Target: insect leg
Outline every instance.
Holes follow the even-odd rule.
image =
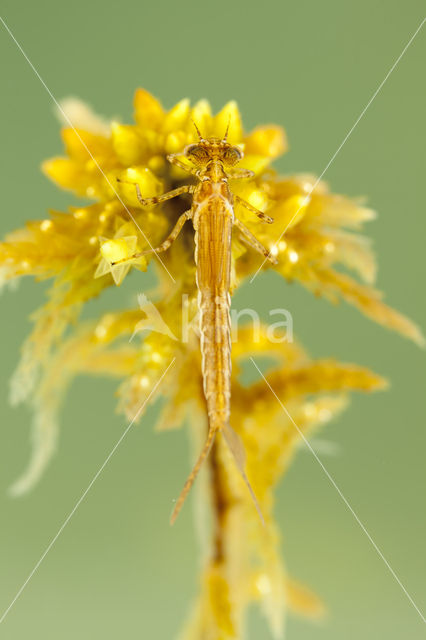
[[[136,192],[137,197],[139,202],[144,206],[155,205],[183,194],[188,193],[192,193],[193,189],[193,185],[185,185],[177,188],[158,196],[147,198],[143,198],[140,189],[139,184],[122,180],[117,177],[117,182],[124,184],[134,185]]]
[[[178,219],[174,227],[169,235],[157,248],[151,249],[136,253],[128,258],[125,258],[114,263],[112,263],[113,265],[122,264],[129,261],[139,258],[147,254],[152,253],[158,253],[166,251],[171,245],[178,236],[180,232],[186,221],[192,217],[192,210],[190,209],[183,213]]]
[[[196,462],[191,472],[186,481],[179,497],[175,504],[170,520],[170,524],[173,525],[197,476],[201,468],[204,461],[209,454],[218,431],[217,426],[211,426],[209,430],[206,441],[197,461]]]
[[[247,179],[251,178],[255,176],[254,172],[248,169],[240,168],[232,168],[227,170],[227,176],[231,179],[235,180],[236,179]]]
[[[240,197],[238,195],[234,194],[234,198],[237,202],[256,215],[263,221],[269,223],[273,223],[273,219]]]
[[[169,154],[167,157],[168,161],[173,164],[177,166],[184,171],[193,175],[197,175],[197,171],[198,171],[195,167],[191,167],[182,162],[182,160],[178,159],[183,155],[181,154]]]
[[[278,263],[277,259],[273,256],[240,220],[236,219],[234,221],[235,226],[239,229],[244,238],[251,247],[266,257],[271,263],[276,264]]]
[[[228,423],[224,428],[222,432],[226,443],[233,456],[238,469],[246,485],[251,496],[261,521],[264,526],[266,524],[256,496],[245,472],[246,456],[243,443],[240,437],[232,428]]]

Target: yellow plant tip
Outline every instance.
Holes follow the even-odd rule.
[[[242,142],[243,136],[243,130],[241,117],[236,101],[229,101],[213,119],[212,135],[221,139],[224,137],[225,133],[228,128],[228,142],[235,144]]]
[[[134,101],[134,115],[136,123],[143,129],[151,129],[158,130],[163,122],[165,116],[165,112],[159,100],[150,93],[144,89],[140,88],[135,92]]]
[[[286,592],[289,608],[295,613],[316,619],[323,618],[327,612],[321,599],[309,589],[305,586],[287,577],[286,584]]]
[[[70,128],[62,129],[62,136],[66,150],[69,156],[76,161],[81,162],[90,162],[96,157],[100,159],[109,157],[112,152],[112,146],[110,138],[87,131]]]
[[[278,126],[271,125],[267,126],[262,126],[255,129],[246,137],[245,141],[247,154],[262,155],[272,158],[276,158],[288,150],[288,144],[285,132],[283,128]]]
[[[184,148],[188,141],[188,136],[185,131],[179,130],[181,131],[172,132],[167,135],[165,143],[165,150],[167,154],[178,153]]]
[[[156,155],[151,157],[148,161],[148,167],[152,172],[156,174],[160,174],[164,173],[167,167],[167,162],[166,158],[162,155]]]
[[[13,497],[20,497],[32,490],[39,480],[43,473],[47,465],[55,452],[58,432],[58,425],[56,420],[55,412],[52,408],[47,406],[48,402],[53,405],[55,403],[45,397],[43,402],[38,402],[35,411],[33,422],[33,435],[32,452],[30,462],[24,473],[20,476],[8,490],[9,495]]]
[[[229,143],[236,144],[242,142],[243,138],[243,130],[241,116],[236,101],[229,101],[214,118],[213,121],[212,135],[222,139],[228,129],[228,134],[227,139]]]
[[[77,98],[73,97],[69,97],[60,100],[57,110],[57,115],[61,123],[67,127],[71,126],[77,129],[81,129],[98,135],[109,136],[110,130],[110,122],[105,118],[96,114],[89,105]]]
[[[128,272],[131,266],[127,265],[120,264],[118,265],[112,265],[110,271],[114,281],[117,286],[120,286]]]
[[[262,190],[256,189],[251,192],[248,198],[248,202],[255,207],[261,211],[265,211],[268,205],[268,199],[266,193]]]
[[[178,131],[186,128],[189,121],[190,111],[190,100],[186,98],[176,104],[166,115],[163,124],[162,129],[165,134],[175,131]]]
[[[52,180],[65,189],[73,190],[82,195],[86,195],[87,190],[87,186],[81,184],[81,170],[77,165],[67,158],[58,157],[42,162],[42,171]]]
[[[311,199],[309,195],[294,195],[287,199],[283,204],[279,206],[278,210],[274,209],[273,214],[276,218],[287,230],[299,224],[305,215]]]
[[[126,237],[118,237],[109,240],[101,239],[100,253],[102,257],[94,274],[94,279],[99,278],[110,272],[116,285],[119,286],[122,282],[133,264],[142,267],[146,267],[146,260],[144,256],[133,258],[131,257],[136,253],[137,241],[137,236],[128,236]],[[120,264],[113,264],[124,260],[127,262]]]
[[[256,590],[257,590],[260,596],[270,595],[272,589],[270,580],[269,576],[265,573],[261,573],[261,574],[257,576],[255,583]]]
[[[130,257],[132,253],[130,249],[129,244],[125,238],[120,238],[106,241],[102,243],[100,248],[101,254],[108,262],[113,263]]]
[[[211,108],[209,102],[206,100],[201,100],[195,104],[191,111],[191,121],[196,124],[201,134],[204,138],[209,137],[211,134],[212,121]],[[192,140],[196,141],[198,138],[194,127],[192,125]]]
[[[241,163],[241,167],[252,171],[256,174],[261,174],[270,164],[270,158],[263,155],[248,154],[244,156],[244,157]]]
[[[146,146],[137,129],[133,126],[125,125],[115,122],[113,122],[111,126],[113,147],[118,159],[123,166],[131,166],[141,162],[146,152]]]
[[[44,219],[40,224],[40,230],[44,232],[46,232],[52,230],[53,226],[53,224],[52,220],[48,219]]]

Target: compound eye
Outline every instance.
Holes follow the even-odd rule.
[[[236,164],[242,159],[243,155],[241,151],[238,147],[230,147],[224,151],[224,162],[229,165],[232,166]]]
[[[206,150],[203,146],[196,144],[192,144],[194,145],[189,145],[185,151],[185,156],[189,158],[193,162],[196,164],[204,164],[208,160],[209,156]]]

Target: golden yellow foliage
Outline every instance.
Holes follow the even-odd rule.
[[[76,127],[62,130],[66,156],[44,162],[43,171],[60,186],[95,202],[65,212],[52,211],[45,220],[28,222],[25,228],[10,233],[0,245],[0,265],[2,282],[28,275],[53,280],[46,304],[33,315],[34,329],[24,345],[21,361],[12,379],[12,402],[28,401],[34,409],[33,456],[26,473],[11,488],[15,495],[27,491],[39,478],[57,444],[59,407],[70,380],[81,372],[118,378],[119,409],[132,420],[170,362],[175,359],[165,384],[157,392],[168,398],[159,421],[158,429],[178,428],[188,417],[196,440],[202,439],[201,427],[206,424],[197,331],[192,331],[182,341],[182,300],[186,300],[189,322],[194,321],[197,312],[192,233],[189,228],[160,261],[149,254],[124,266],[111,264],[160,243],[186,206],[186,195],[154,208],[141,205],[128,181],[137,182],[146,198],[180,186],[187,177],[183,170],[169,164],[165,157],[197,139],[192,119],[205,136],[221,136],[229,121],[229,141],[245,150],[242,166],[255,172],[253,179],[231,185],[234,192],[275,219],[275,225],[263,225],[237,204],[236,212],[278,259],[278,265],[264,264],[287,280],[300,282],[308,289],[333,301],[342,298],[375,320],[423,345],[423,336],[412,322],[384,304],[374,287],[375,260],[369,243],[359,232],[375,213],[353,199],[331,193],[325,184],[308,175],[280,176],[270,167],[272,161],[287,149],[286,133],[277,125],[261,126],[245,134],[237,105],[231,101],[215,116],[204,99],[193,106],[185,99],[168,111],[148,92],[140,88],[134,97],[135,124],[105,123],[79,102],[69,105]],[[182,638],[186,640],[228,640],[242,637],[247,605],[258,600],[275,637],[279,637],[284,625],[286,607],[307,615],[319,615],[323,608],[317,597],[288,577],[281,558],[279,533],[273,519],[274,490],[293,457],[302,436],[261,379],[246,387],[238,380],[241,363],[250,356],[274,356],[274,363],[268,372],[268,381],[304,435],[335,417],[346,405],[348,391],[373,391],[385,387],[385,380],[363,368],[330,360],[312,361],[297,343],[270,341],[265,326],[256,341],[249,329],[240,330],[233,351],[232,423],[247,453],[247,473],[256,491],[267,525],[263,528],[228,451],[219,436],[209,459],[208,493],[202,498],[212,506],[211,553],[204,559],[200,595]],[[119,285],[133,267],[145,272],[151,259],[158,275],[157,306],[141,298],[140,307],[107,314],[93,323],[80,324],[79,319],[84,304],[115,283]],[[233,258],[234,287],[259,269],[259,256],[236,240]],[[351,270],[362,282],[346,273]]]

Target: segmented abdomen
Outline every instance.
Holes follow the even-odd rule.
[[[231,392],[230,388],[231,366],[230,328],[229,309],[229,296],[226,292],[216,296],[210,292],[200,292],[200,307],[201,319],[200,323],[201,339],[202,367],[203,381],[209,420],[209,424],[219,429],[229,422],[230,412],[230,398]]]
[[[194,220],[196,249],[197,283],[199,294],[200,334],[202,361],[202,373],[210,427],[217,431],[229,423],[230,414],[231,352],[230,303],[231,242],[232,238],[233,214],[232,205],[221,196],[211,196],[206,204],[200,206]]]

